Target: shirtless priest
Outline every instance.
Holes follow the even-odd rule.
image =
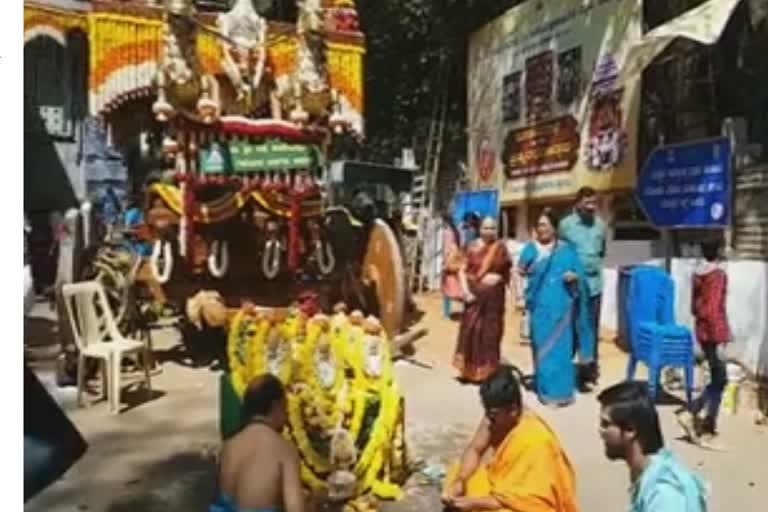
[[[280,381],[274,376],[268,374],[253,379],[246,389],[243,398],[242,410],[244,421],[241,431],[225,442],[221,451],[219,474],[219,499],[209,507],[209,512],[269,512],[273,511],[302,512],[306,510],[299,471],[300,463],[296,449],[280,435],[287,422],[285,391]]]
[[[485,414],[459,465],[448,472],[443,500],[448,509],[461,511],[578,512],[574,471],[556,435],[544,421],[532,411],[523,407],[519,383],[512,368],[502,364],[481,386],[480,393]],[[494,453],[488,462],[484,463],[489,451]]]

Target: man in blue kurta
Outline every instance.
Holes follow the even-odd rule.
[[[571,243],[575,248],[585,270],[590,297],[590,312],[595,340],[594,361],[584,372],[580,379],[582,386],[589,384],[596,384],[599,376],[599,335],[601,304],[603,283],[602,272],[606,246],[606,226],[596,213],[597,209],[597,195],[594,189],[585,186],[578,191],[574,211],[562,219],[559,225],[559,237]]]
[[[670,451],[664,447],[664,441],[657,412],[646,383],[635,381],[626,381],[603,390],[597,398],[601,406],[599,425],[599,434],[603,442],[606,457],[610,460],[624,460],[629,470],[631,483],[629,512],[707,512],[707,487],[702,479],[688,468]]]

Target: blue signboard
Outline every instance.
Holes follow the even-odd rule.
[[[730,217],[730,181],[731,151],[730,142],[726,137],[677,145],[661,146],[654,149],[646,161],[639,178],[636,194],[641,206],[653,224],[659,228],[722,227],[728,225]]]
[[[461,225],[463,218],[466,213],[475,212],[481,219],[487,216],[496,217],[498,213],[498,192],[494,189],[488,190],[480,190],[459,192],[455,195],[453,209],[453,219],[457,226]]]

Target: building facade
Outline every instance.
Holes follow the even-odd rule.
[[[549,207],[562,214],[569,212],[576,190],[587,185],[600,192],[600,213],[609,226],[609,252],[620,264],[626,255],[661,256],[660,233],[648,223],[634,196],[635,182],[647,155],[657,145],[704,139],[722,135],[724,125],[736,127],[742,157],[736,170],[766,160],[768,144],[765,114],[765,93],[749,85],[756,78],[765,76],[765,62],[758,57],[766,46],[766,4],[763,0],[712,2],[700,0],[637,0],[541,2],[530,0],[515,7],[476,32],[469,41],[468,85],[468,165],[472,189],[495,188],[500,192],[501,223],[507,236],[526,240],[541,208]],[[709,30],[715,36],[713,45],[703,45],[680,37],[666,43],[638,70],[628,71],[624,61],[630,47],[644,44],[643,33],[681,30],[672,22],[682,15],[701,17],[702,35]],[[733,235],[725,233],[734,248],[739,244],[737,224],[747,223],[754,232],[754,216],[744,213],[753,202],[747,193],[735,195]],[[702,236],[701,232],[682,230],[674,234],[674,255],[688,254],[692,242]],[[741,230],[741,245],[751,247],[760,242]],[[755,184],[754,172],[746,168],[746,182]],[[716,14],[714,21],[703,21],[707,14]],[[744,255],[754,257],[754,247]]]
[[[670,270],[676,284],[677,320],[690,325],[690,281],[698,256],[698,243],[703,237],[722,236],[727,246],[730,289],[728,306],[734,339],[729,355],[753,373],[768,378],[768,210],[765,199],[768,188],[768,41],[768,2],[761,0],[610,0],[549,2],[526,1],[475,33],[470,40],[468,88],[469,171],[474,189],[495,188],[500,194],[501,220],[507,236],[527,240],[541,208],[549,206],[564,214],[571,207],[576,190],[587,185],[601,192],[600,212],[609,227],[601,325],[616,334],[619,311],[618,283],[621,266],[640,263],[663,264],[665,254],[671,258]],[[733,148],[730,226],[715,230],[674,229],[666,241],[649,222],[635,199],[636,181],[648,153],[657,146],[712,138],[727,135]]]
[[[611,214],[614,196],[632,188],[637,167],[637,123],[640,96],[639,79],[625,84],[620,74],[629,44],[641,36],[641,9],[635,0],[585,3],[579,0],[563,2],[526,2],[515,7],[474,34],[470,42],[468,90],[469,114],[469,165],[475,188],[498,188],[500,195],[503,222],[509,235],[525,239],[540,210],[546,206],[564,213],[569,209],[576,190],[588,185],[601,193],[601,212]]]

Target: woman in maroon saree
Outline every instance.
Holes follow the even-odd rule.
[[[465,308],[462,315],[459,334],[453,364],[460,374],[459,378],[464,381],[477,383],[481,382],[496,370],[500,362],[501,341],[503,336],[506,295],[506,287],[510,277],[511,262],[504,244],[496,238],[496,221],[487,217],[482,223],[480,231],[480,238],[471,243],[467,249],[466,262],[460,277],[464,291]]]

